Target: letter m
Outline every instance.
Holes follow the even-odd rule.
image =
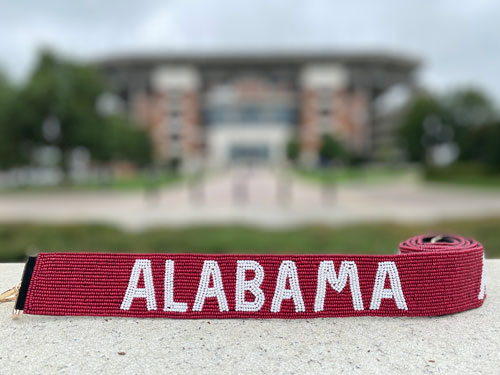
[[[346,285],[348,277],[349,280],[354,310],[362,310],[364,309],[362,297],[360,289],[357,267],[354,261],[342,261],[339,269],[338,276],[336,274],[333,261],[322,261],[318,267],[317,288],[315,302],[315,312],[319,312],[324,310],[324,305],[326,290],[326,282],[328,282],[333,289],[339,293],[343,290]]]

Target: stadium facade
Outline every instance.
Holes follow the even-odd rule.
[[[193,168],[203,163],[217,167],[243,162],[278,164],[285,162],[287,145],[293,138],[297,139],[301,164],[312,165],[317,164],[322,135],[330,134],[340,141],[351,154],[364,158],[377,160],[393,141],[393,123],[385,121],[377,112],[377,100],[397,85],[412,89],[414,85],[414,74],[419,64],[413,59],[387,54],[312,54],[254,53],[250,54],[196,54],[153,56],[122,56],[99,61],[97,65],[107,79],[114,94],[119,97],[129,115],[147,129],[152,139],[156,160],[161,163],[179,163],[186,168]]]

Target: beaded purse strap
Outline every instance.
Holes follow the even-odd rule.
[[[330,317],[367,316],[429,316],[455,313],[481,306],[485,297],[484,264],[483,246],[476,241],[458,236],[417,236],[402,242],[397,255],[342,255],[338,254],[318,255],[178,254],[42,253],[28,260],[18,293],[15,309],[28,314],[86,316],[112,316],[154,318],[280,318],[284,319]]]

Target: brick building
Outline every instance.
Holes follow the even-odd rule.
[[[383,54],[255,54],[241,55],[211,54],[207,55],[126,56],[102,60],[97,64],[107,79],[113,92],[122,99],[130,116],[147,128],[152,138],[156,159],[160,163],[180,162],[184,168],[195,167],[203,162],[211,166],[224,166],[240,162],[283,163],[286,159],[286,145],[294,136],[299,140],[300,158],[304,165],[316,164],[322,134],[331,134],[342,142],[352,154],[377,160],[381,149],[389,147],[392,141],[391,124],[378,124],[376,104],[377,99],[396,85],[412,88],[417,62],[408,58]]]

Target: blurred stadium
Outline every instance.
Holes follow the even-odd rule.
[[[485,41],[498,29],[499,6],[492,2],[460,6],[411,2],[404,7],[388,0],[359,13],[359,4],[336,7],[321,0],[295,6],[278,1],[245,5],[219,1],[126,4],[119,10],[93,2],[70,9],[55,1],[42,6],[33,2],[3,5],[0,62],[0,261],[20,260],[37,251],[69,251],[292,252],[393,252],[398,242],[421,231],[458,232],[485,242],[489,257],[500,254],[500,124],[498,79],[493,73],[500,60],[500,48]],[[442,15],[448,17],[447,32],[427,34],[408,21],[414,18],[431,31],[442,26]]]

